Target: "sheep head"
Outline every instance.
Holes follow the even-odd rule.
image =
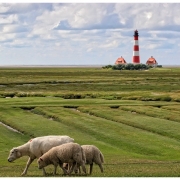
[[[9,162],[12,162],[17,159],[21,157],[21,152],[17,149],[19,148],[14,148],[10,151],[8,159]]]
[[[38,168],[41,169],[46,166],[46,164],[44,160],[40,157],[37,161],[38,165]]]

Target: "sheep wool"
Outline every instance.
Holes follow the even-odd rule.
[[[80,146],[82,147],[86,157],[86,164],[89,164],[90,166],[90,175],[92,172],[93,166],[93,162],[97,164],[99,167],[102,173],[103,173],[104,170],[103,169],[102,163],[104,163],[104,157],[102,153],[96,146],[92,145],[84,145]]]
[[[41,169],[49,165],[49,164],[53,164],[54,166],[54,175],[56,174],[56,170],[58,165],[61,167],[65,175],[66,174],[71,174],[76,164],[76,163],[83,167],[82,168],[85,174],[86,174],[85,162],[86,160],[85,155],[82,148],[79,144],[75,143],[67,143],[59,146],[54,147],[40,157],[37,162],[38,162],[38,168]],[[63,163],[71,163],[73,164],[71,169],[68,171],[63,167]]]
[[[102,165],[104,162],[104,157],[102,153],[96,146],[92,145],[84,145],[80,146],[82,147],[84,154],[85,152],[86,160],[86,164],[89,164],[90,166],[90,172],[88,173],[92,174],[93,164],[94,163],[95,163],[99,166],[102,173],[103,173],[104,170]],[[64,168],[66,168],[68,170],[72,167],[72,163],[64,163]],[[78,171],[78,169],[80,174],[81,172],[81,170],[79,165],[77,165],[74,170],[76,174]]]

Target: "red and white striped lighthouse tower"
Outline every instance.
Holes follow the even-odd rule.
[[[134,45],[133,54],[132,63],[137,64],[141,63],[140,62],[139,49],[138,37],[139,35],[138,36],[138,32],[136,29],[134,32]]]

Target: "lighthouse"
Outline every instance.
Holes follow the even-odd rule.
[[[138,35],[139,37],[138,32],[136,29],[134,32],[134,43],[133,54],[132,63],[135,64],[139,64],[140,63],[139,50]]]

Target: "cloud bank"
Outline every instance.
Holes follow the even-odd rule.
[[[1,65],[93,65],[101,65],[114,64],[117,58],[123,56],[128,63],[132,62],[133,40],[133,34],[136,28],[139,32],[139,37],[140,57],[141,63],[145,63],[150,56],[154,56],[159,64],[165,64],[180,65],[179,57],[180,53],[179,49],[180,47],[180,3],[0,3],[0,43]]]

